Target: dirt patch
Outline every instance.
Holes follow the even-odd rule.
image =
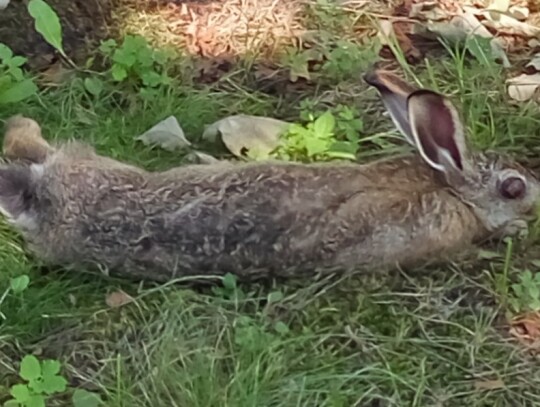
[[[68,55],[77,62],[84,62],[89,49],[93,48],[98,41],[114,34],[111,23],[112,12],[115,2],[106,0],[74,0],[70,1],[56,0],[47,0],[48,4],[56,11],[62,23],[64,47]],[[26,2],[20,1],[12,1],[7,8],[0,12],[0,40],[13,50],[15,54],[26,56],[29,60],[29,66],[33,69],[40,70],[54,63],[58,58],[56,51],[33,29],[33,20],[27,10]]]

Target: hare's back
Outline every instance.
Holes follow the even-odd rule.
[[[400,190],[394,185],[385,186],[365,172],[366,167],[357,165],[320,165],[271,164],[240,166],[209,175],[199,174],[174,186],[161,200],[167,210],[154,220],[153,230],[147,231],[163,250],[190,255],[195,253],[202,261],[223,265],[230,261],[244,261],[254,267],[276,263],[298,264],[307,262],[320,263],[332,259],[345,245],[359,246],[364,240],[368,245],[372,232],[390,217],[397,216],[386,211],[404,201],[406,206],[412,190],[401,183]]]

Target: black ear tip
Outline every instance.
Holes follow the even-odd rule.
[[[373,69],[371,69],[367,71],[362,75],[362,79],[367,83],[371,85],[372,83],[375,79],[375,70]]]
[[[369,72],[365,74],[364,74],[362,78],[368,85],[373,86],[375,87],[378,83],[377,82],[377,78],[374,72]]]
[[[376,88],[380,91],[388,89],[388,86],[385,79],[385,77],[389,75],[386,71],[378,69],[372,69],[368,71],[363,75],[363,80],[369,85]]]

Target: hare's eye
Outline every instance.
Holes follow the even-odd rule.
[[[509,199],[520,199],[524,197],[526,192],[526,185],[524,180],[520,177],[512,176],[500,181],[498,188],[500,193],[504,198]]]

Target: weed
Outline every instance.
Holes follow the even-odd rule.
[[[37,32],[39,32],[48,43],[53,47],[67,60],[71,62],[69,58],[66,54],[63,48],[62,33],[62,27],[57,13],[43,0],[30,0],[27,5],[28,11],[34,20],[34,26]]]
[[[152,48],[144,37],[128,35],[119,46],[116,41],[111,39],[103,42],[99,48],[100,51],[111,64],[111,68],[108,72],[113,80],[118,83],[126,83],[134,89],[140,89],[142,94],[153,94],[152,89],[161,86],[171,84],[172,80],[167,71],[167,65],[170,61],[173,55],[163,50],[157,50]],[[92,93],[96,94],[96,81],[94,77],[93,83],[86,82],[87,89]]]
[[[67,381],[60,373],[61,364],[56,360],[51,359],[40,361],[33,355],[26,355],[22,360],[20,366],[19,375],[26,383],[16,384],[12,386],[9,392],[13,398],[4,403],[4,407],[45,407],[47,400],[52,397],[64,393],[67,389]],[[96,407],[102,404],[101,399],[97,394],[81,389],[76,389],[72,395],[72,402],[73,407]]]
[[[281,146],[275,151],[274,155],[282,159],[297,161],[312,161],[336,159],[343,159],[354,160],[359,140],[359,134],[363,129],[363,122],[358,117],[356,112],[351,108],[339,104],[333,109],[322,112],[320,111],[312,112],[304,109],[300,116],[307,124],[293,124],[283,136]]]
[[[337,85],[352,80],[357,80],[360,72],[365,72],[376,59],[380,46],[376,41],[368,45],[362,45],[348,40],[340,39],[336,41],[331,38],[323,38],[312,47],[305,50],[300,50],[292,47],[287,49],[281,60],[282,67],[288,70],[291,82],[296,82],[299,78],[303,78],[309,81],[315,78],[323,81],[327,85]]]
[[[316,26],[320,30],[334,36],[342,36],[344,32],[349,32],[354,22],[353,17],[350,13],[347,12],[334,1],[330,0],[317,0],[308,3],[307,13],[309,17],[308,22]]]
[[[15,407],[19,406],[28,407],[40,407],[45,406],[45,401],[51,396],[65,391],[67,387],[67,382],[65,378],[59,375],[61,364],[55,360],[45,360],[41,363],[34,355],[28,355],[23,358],[20,365],[19,376],[27,383],[12,385],[10,392],[13,399],[7,401],[4,405],[6,407]]]
[[[365,72],[377,57],[380,47],[377,42],[373,42],[369,45],[360,45],[354,42],[347,40],[340,39],[334,44],[323,44],[323,49],[328,51],[324,52],[326,61],[322,64],[320,71],[327,82],[338,84],[345,81],[354,80],[358,80],[358,76],[360,72]]]
[[[519,273],[519,281],[516,283],[511,285],[513,295],[510,295],[509,302],[516,312],[529,311],[540,311],[540,272],[536,272],[534,273],[529,270],[526,270]]]
[[[37,87],[32,79],[28,78],[21,67],[26,63],[27,59],[21,56],[15,56],[10,48],[0,42],[0,105],[4,104],[21,102],[37,93]]]

